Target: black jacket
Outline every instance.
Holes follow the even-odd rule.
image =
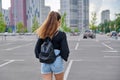
[[[59,31],[57,35],[56,35],[52,38],[52,42],[54,47],[54,49],[59,49],[60,51],[60,55],[66,62],[68,59],[69,53],[69,49],[67,41],[67,38],[65,33],[61,31]],[[39,58],[40,49],[41,45],[44,41],[44,40],[40,38],[39,37],[35,47],[35,54],[36,58]]]

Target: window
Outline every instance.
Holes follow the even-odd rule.
[[[78,4],[78,0],[70,0],[70,3],[74,5],[77,5]]]
[[[40,13],[38,11],[38,17],[40,17]]]
[[[73,24],[77,24],[78,22],[78,20],[70,20],[70,23]]]
[[[28,19],[28,15],[26,15],[27,20]]]

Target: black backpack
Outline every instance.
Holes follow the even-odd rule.
[[[41,51],[39,55],[39,60],[41,63],[45,63],[49,64],[53,63],[56,59],[56,57],[60,56],[58,55],[56,56],[54,52],[54,48],[50,38],[48,36],[44,41],[42,45],[41,46]]]

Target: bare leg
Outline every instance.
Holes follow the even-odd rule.
[[[52,73],[48,74],[42,74],[43,80],[52,80]]]
[[[64,76],[64,73],[59,73],[61,74],[55,74],[55,79],[58,80],[63,80]]]

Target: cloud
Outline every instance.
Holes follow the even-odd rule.
[[[110,10],[110,19],[113,20],[115,19],[115,13],[119,12],[120,13],[120,8],[119,8],[119,5],[120,5],[120,0],[90,0],[90,13],[91,11],[95,11],[97,13],[97,19],[99,24],[101,22],[101,13],[102,11],[107,9]],[[94,8],[93,10],[92,8]],[[93,7],[94,6],[94,7]]]
[[[113,20],[115,19],[115,13],[119,12],[120,10],[119,6],[120,4],[120,0],[103,0],[103,4],[104,3],[100,11],[107,9],[111,10],[110,11],[110,19]]]
[[[2,0],[2,7],[3,9],[7,9],[11,6],[10,1],[11,0]]]
[[[92,12],[96,12],[97,21],[97,25],[100,21],[100,16],[99,12],[102,6],[103,2],[102,0],[90,0],[89,15],[90,15],[89,21],[90,19],[91,21],[91,14]]]
[[[46,6],[50,6],[51,8],[51,12],[53,10],[54,11],[58,11],[60,8],[60,0],[45,0],[45,4]]]
[[[96,9],[96,5],[92,3],[90,3],[90,9],[89,7],[90,11],[91,12],[92,12],[96,11],[95,7]]]

